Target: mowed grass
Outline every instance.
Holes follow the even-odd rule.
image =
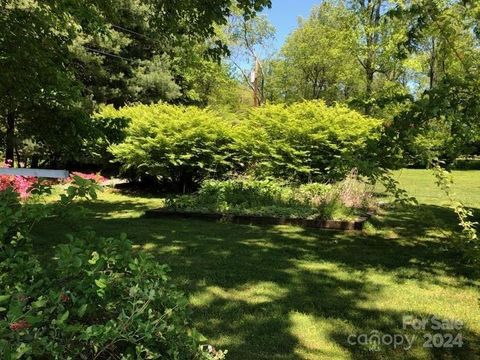
[[[394,178],[400,182],[401,187],[408,191],[408,193],[415,197],[424,204],[448,206],[449,202],[442,191],[435,183],[435,177],[431,171],[416,169],[403,169],[394,172]],[[455,199],[461,201],[466,205],[475,208],[480,208],[480,171],[476,170],[468,171],[452,171],[452,177],[454,181],[452,187]]]
[[[48,258],[50,247],[67,240],[57,234],[72,232],[86,224],[102,235],[128,234],[138,250],[154,254],[159,262],[170,264],[174,281],[185,290],[191,301],[195,325],[215,347],[229,350],[228,359],[453,359],[480,359],[480,299],[479,283],[464,264],[451,239],[451,233],[457,229],[455,216],[435,189],[433,179],[428,171],[404,170],[396,174],[402,185],[420,200],[421,204],[415,208],[392,211],[377,217],[369,230],[363,233],[351,233],[323,231],[284,226],[262,227],[188,220],[147,219],[140,217],[145,209],[163,205],[161,199],[128,196],[109,191],[102,194],[98,202],[87,206],[93,213],[81,224],[46,222],[37,227],[35,240],[39,251]],[[402,328],[402,318],[407,315],[422,318],[435,316],[443,320],[457,320],[465,322],[461,331],[464,341],[462,348],[440,349],[423,347],[425,332]],[[373,347],[348,344],[348,335],[371,334],[373,330],[383,334],[406,334],[417,338],[409,351],[391,346]],[[480,171],[455,172],[457,194],[473,208],[480,209]]]

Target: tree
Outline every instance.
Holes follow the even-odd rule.
[[[397,17],[391,16],[392,12],[399,7],[403,6],[403,2],[398,0],[391,1],[381,0],[348,0],[347,5],[355,19],[353,25],[358,33],[357,44],[352,50],[363,70],[365,82],[364,103],[364,110],[366,114],[371,114],[374,108],[375,98],[375,82],[379,77],[381,83],[388,82],[397,82],[404,74],[405,70],[402,65],[402,54],[400,45],[404,42],[407,36],[405,24]],[[379,88],[383,88],[386,84],[382,84]]]
[[[234,73],[229,65],[225,63],[220,63],[205,59],[196,66],[185,73],[186,79],[189,82],[187,96],[193,103],[202,107],[210,106],[218,111],[234,113],[241,112],[251,107],[251,92],[250,88],[246,86],[244,82],[236,78]]]
[[[118,107],[133,101],[152,103],[160,100],[187,103],[197,103],[197,99],[188,97],[194,93],[190,75],[200,68],[207,70],[224,55],[228,54],[227,45],[232,45],[217,35],[218,27],[226,24],[231,11],[227,1],[217,1],[226,17],[219,17],[213,12],[212,5],[199,1],[185,1],[185,5],[163,1],[160,4],[128,0],[122,2],[123,7],[105,14],[106,24],[106,36],[84,36],[78,40],[75,49],[79,60],[78,73],[88,85],[86,90],[97,102],[112,104]],[[240,2],[233,9],[235,16],[243,20],[253,18],[253,12],[245,9],[247,2]],[[212,23],[205,29],[201,27],[202,22],[194,23],[203,16],[211,16]],[[162,12],[173,12],[161,16],[170,17],[166,22],[157,18],[157,7],[162,7]],[[263,3],[268,4],[267,0],[257,0],[255,4]],[[171,18],[176,19],[176,23],[170,23]],[[148,85],[149,91],[141,90]],[[146,81],[156,76],[155,81]],[[213,64],[205,66],[209,61]]]
[[[30,2],[20,3],[4,1],[0,16],[0,67],[2,71],[2,77],[0,83],[0,102],[2,110],[1,118],[5,128],[5,160],[13,160],[19,144],[19,138],[15,134],[22,129],[37,130],[36,137],[41,141],[47,141],[52,140],[53,130],[44,126],[37,126],[37,119],[41,121],[59,115],[64,119],[66,111],[81,117],[83,107],[79,85],[68,70],[69,63],[68,48],[68,38],[73,30],[65,17],[61,16],[45,3],[34,4]],[[48,109],[50,114],[45,114],[44,109]]]
[[[465,155],[474,151],[476,142],[480,133],[480,126],[477,117],[479,106],[477,96],[480,85],[479,66],[480,40],[476,34],[477,14],[476,8],[469,6],[468,2],[450,2],[438,0],[436,1],[423,1],[406,9],[402,15],[409,20],[409,32],[408,47],[411,52],[422,57],[423,63],[421,82],[418,86],[420,93],[410,109],[397,118],[396,124],[401,130],[403,140],[407,143],[406,147],[413,158],[419,158],[424,163],[438,157],[450,164],[460,155]]]
[[[221,30],[221,36],[230,49],[230,55],[228,59],[237,71],[239,76],[244,82],[254,92],[254,104],[259,105],[265,103],[265,86],[266,70],[264,64],[264,59],[270,57],[271,41],[274,39],[275,29],[265,16],[260,15],[254,17],[246,18],[237,13],[230,18],[228,25]]]
[[[359,66],[351,49],[356,46],[357,33],[352,26],[354,19],[342,2],[323,2],[320,6],[314,7],[308,19],[299,21],[299,26],[288,38],[282,48],[280,56],[272,70],[272,76],[283,79],[283,90],[280,95],[284,101],[293,101],[303,99],[323,99],[330,103],[337,101],[344,101],[354,96],[358,96],[361,82],[361,75]]]
[[[296,101],[302,99],[323,99],[329,103],[338,102],[346,102],[370,115],[392,118],[398,110],[389,106],[392,100],[407,95],[410,75],[406,56],[402,46],[407,36],[406,20],[392,15],[392,11],[402,4],[398,1],[386,2],[379,0],[352,1],[330,0],[313,9],[308,19],[300,21],[297,29],[290,35],[282,49],[280,56],[272,66],[272,77],[277,79],[269,82],[281,87],[271,91],[279,96],[278,101]]]

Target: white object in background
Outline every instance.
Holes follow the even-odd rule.
[[[50,178],[57,178],[61,179],[69,177],[69,172],[65,170],[55,170],[37,169],[15,168],[0,168],[0,175],[19,176],[29,177]]]
[[[255,83],[257,77],[256,72],[254,69],[250,74],[250,81],[252,84]]]

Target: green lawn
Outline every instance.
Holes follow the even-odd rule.
[[[404,169],[394,172],[394,178],[398,180],[402,187],[424,204],[448,206],[448,201],[443,195],[441,190],[436,186],[434,177],[430,171],[413,169]],[[476,208],[480,208],[480,171],[475,170],[469,171],[454,171],[453,174],[454,183],[452,188],[455,194],[457,199],[463,202],[467,205]]]
[[[98,203],[88,205],[93,212],[86,223],[101,234],[110,235],[126,232],[139,250],[154,253],[158,261],[171,265],[173,278],[190,296],[196,326],[215,347],[229,350],[228,359],[418,359],[439,358],[480,359],[480,293],[477,282],[468,276],[469,272],[451,245],[450,235],[456,224],[454,214],[444,204],[429,173],[421,170],[404,170],[396,174],[402,185],[422,202],[416,209],[391,212],[375,218],[371,229],[363,233],[347,233],[323,231],[284,226],[261,227],[187,220],[141,219],[144,209],[162,205],[162,199],[132,197],[111,192],[102,194]],[[402,330],[402,318],[405,314],[420,318],[433,315],[446,320],[460,320],[465,323],[462,332],[465,342],[462,348],[450,350],[423,348],[423,331]],[[365,346],[350,346],[346,340],[350,334],[369,334],[373,329],[385,334],[406,334],[419,336],[409,352],[386,345],[375,352]],[[467,204],[480,210],[480,171],[455,172],[457,194]],[[77,225],[46,222],[36,228],[36,243],[40,252],[48,256],[50,246],[65,240],[56,234],[76,230]]]

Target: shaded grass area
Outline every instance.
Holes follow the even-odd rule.
[[[452,211],[442,205],[443,200],[421,184],[429,174],[404,169],[399,181],[416,192],[422,204],[418,207],[389,212],[376,218],[372,229],[363,233],[347,233],[315,230],[284,226],[261,227],[189,220],[144,219],[140,216],[145,209],[160,206],[163,200],[129,196],[108,192],[101,195],[99,202],[87,205],[92,212],[84,222],[104,236],[126,232],[139,250],[153,253],[160,262],[170,264],[175,281],[189,294],[196,326],[215,347],[229,349],[229,359],[449,359],[480,359],[480,311],[478,282],[473,278],[452,243],[451,234],[456,227],[456,220]],[[423,331],[402,330],[402,318],[405,314],[420,318],[434,315],[442,319],[460,320],[465,323],[462,332],[465,342],[461,349],[435,349],[423,347]],[[418,336],[409,352],[386,345],[373,351],[367,346],[351,346],[347,340],[350,334],[369,334],[375,330],[387,334],[406,334]],[[48,248],[65,240],[57,235],[77,230],[81,224],[56,222],[41,223],[36,230],[36,246],[48,258]],[[480,172],[464,172],[466,186],[460,185],[458,190],[474,207],[479,208],[480,191],[474,187],[480,176]]]

